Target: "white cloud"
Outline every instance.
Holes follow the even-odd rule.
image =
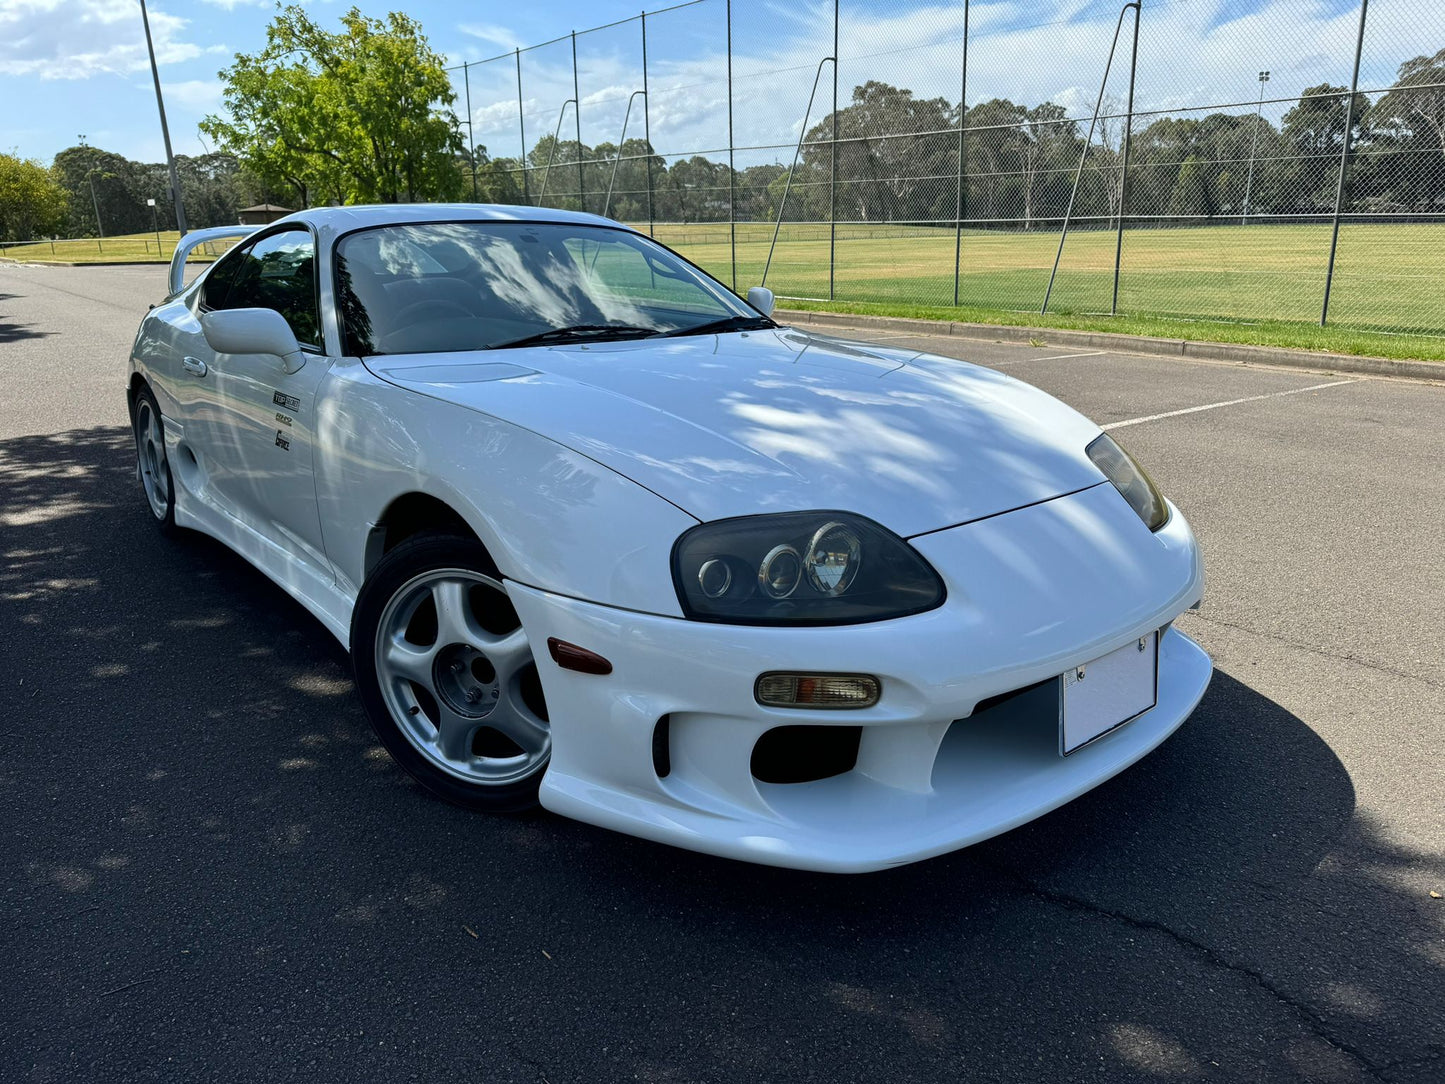
[[[0,0],[0,75],[37,75],[44,79],[81,79],[104,73],[127,73],[149,68],[139,7],[133,0]],[[208,52],[224,51],[219,47],[204,47],[183,39],[189,20],[150,7],[149,18],[158,64],[189,60]]]
[[[459,24],[460,31],[501,50],[512,50],[524,44],[509,28],[500,25],[479,23]]]
[[[223,88],[219,80],[188,80],[166,82],[163,86],[164,95],[168,105],[174,103],[195,113],[205,113],[214,112],[219,106],[222,100]],[[149,81],[143,84],[144,90],[149,93],[153,91],[153,86]]]

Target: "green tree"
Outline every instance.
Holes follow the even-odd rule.
[[[1214,216],[1216,209],[1208,171],[1208,164],[1197,155],[1191,154],[1181,165],[1168,201],[1167,212],[1170,216]]]
[[[22,159],[14,155],[0,153],[0,240],[8,241],[29,240],[57,231],[65,219],[68,197],[55,172],[33,159]]]
[[[207,116],[200,128],[238,158],[264,183],[291,188],[299,202],[397,202],[403,200],[458,198],[470,185],[468,170],[457,166],[465,151],[453,105],[455,98],[440,55],[433,51],[415,19],[394,11],[385,20],[367,17],[354,7],[341,18],[341,31],[325,31],[300,5],[283,7],[268,26],[266,48],[254,55],[237,54],[233,65],[219,74],[224,83],[225,116]]]
[[[1351,192],[1379,210],[1437,210],[1445,203],[1445,48],[1433,55],[1413,57],[1399,66],[1396,82],[1371,110],[1371,153],[1357,164]]]
[[[119,154],[88,145],[80,145],[60,151],[54,158],[53,167],[59,181],[68,193],[69,212],[62,231],[71,236],[96,236],[99,231],[107,235],[137,232],[150,227],[149,213],[139,192],[144,188],[143,167]],[[163,195],[163,185],[161,191],[145,193],[147,197]],[[96,219],[97,205],[101,218]]]
[[[1349,88],[1327,84],[1306,88],[1298,102],[1282,119],[1281,136],[1290,153],[1296,157],[1287,185],[1288,195],[1281,198],[1284,210],[1320,213],[1333,207],[1339,157],[1343,149],[1348,111],[1353,140],[1359,138],[1366,130],[1370,105],[1366,95],[1357,93],[1351,110]]]
[[[958,123],[956,110],[945,98],[917,99],[909,89],[871,80],[853,89],[850,103],[837,113],[837,196],[839,217],[868,221],[915,220],[952,215],[955,199],[938,179],[956,173],[956,135],[947,131]],[[806,133],[802,161],[811,173],[831,178],[834,118],[831,112]],[[791,202],[804,173],[800,170]],[[808,200],[811,207],[819,203],[810,193]]]

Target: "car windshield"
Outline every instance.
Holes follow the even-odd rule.
[[[459,351],[625,338],[772,325],[721,285],[649,239],[626,229],[572,224],[488,221],[387,226],[348,234],[335,251],[337,297],[348,354],[356,356]]]

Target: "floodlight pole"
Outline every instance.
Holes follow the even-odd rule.
[[[1258,73],[1259,87],[1259,99],[1257,104],[1256,121],[1253,132],[1249,165],[1241,219],[1241,225],[1245,224],[1248,218],[1252,191],[1252,182],[1255,169],[1259,129],[1261,119],[1263,95],[1265,91],[1265,85],[1270,79],[1271,71],[1263,70]]]
[[[170,140],[162,92],[149,24],[145,0],[140,0],[144,29],[156,96],[161,127],[169,171],[173,203],[179,232],[183,238],[188,230],[176,165]]]
[[[98,170],[94,167],[88,170],[86,176],[92,197],[94,210],[97,221],[97,230],[99,237],[104,238],[103,227],[101,223],[100,211],[97,197],[93,182],[93,174]]]

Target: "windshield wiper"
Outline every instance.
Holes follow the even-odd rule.
[[[659,334],[658,329],[617,324],[580,324],[568,327],[552,329],[510,341],[492,345],[487,349],[499,349],[580,340],[600,339],[605,335],[609,338],[637,338],[653,336]]]
[[[735,315],[697,325],[678,329],[664,333],[664,337],[676,337],[747,330],[773,328],[779,326],[768,317],[756,316]]]

